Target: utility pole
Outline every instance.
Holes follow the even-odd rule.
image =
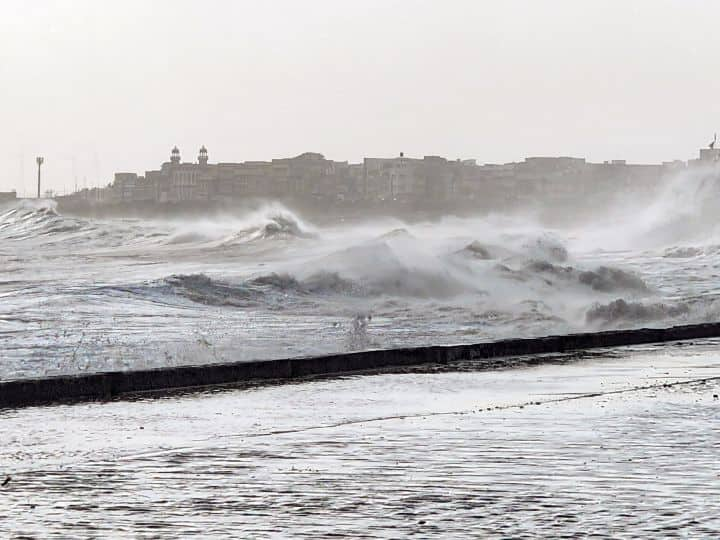
[[[41,166],[44,162],[44,158],[40,156],[36,158],[36,162],[38,166],[38,176],[37,195],[38,199],[40,198],[41,194]]]

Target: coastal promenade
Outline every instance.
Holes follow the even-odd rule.
[[[53,402],[106,400],[139,393],[161,394],[169,391],[227,385],[289,380],[422,365],[446,365],[458,362],[474,362],[474,369],[490,369],[539,364],[548,361],[542,356],[537,356],[593,349],[714,338],[720,337],[720,323],[708,323],[665,328],[649,328],[583,333],[523,339],[512,339],[483,343],[364,351],[313,357],[158,368],[15,380],[0,382],[0,407],[19,407]]]
[[[0,455],[0,537],[15,538],[113,537],[122,538],[252,537],[355,538],[441,537],[446,538],[652,538],[669,537],[714,538],[720,529],[717,466],[720,363],[717,339],[706,342],[638,346],[594,353],[564,364],[550,363],[517,369],[430,373],[399,373],[319,379],[296,384],[267,385],[241,390],[218,390],[130,401],[32,407],[0,411],[5,438]]]

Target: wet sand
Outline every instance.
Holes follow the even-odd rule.
[[[34,408],[0,413],[4,441],[0,451],[0,475],[11,478],[0,490],[0,536],[5,537],[210,537],[430,537],[652,537],[716,537],[720,528],[720,431],[720,357],[715,343],[686,346],[641,347],[571,363],[486,372],[400,373],[350,377],[143,401]]]

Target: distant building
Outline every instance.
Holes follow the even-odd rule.
[[[408,158],[401,152],[398,158],[364,158],[364,191],[367,198],[373,200],[399,200],[414,198],[425,192],[425,180],[420,171],[422,159]]]
[[[114,177],[114,181],[112,186],[115,192],[117,200],[121,202],[132,202],[134,199],[134,195],[137,187],[138,175],[135,173],[124,173],[115,173]]]
[[[388,158],[365,157],[361,164],[328,160],[322,153],[306,152],[294,157],[259,161],[210,163],[206,146],[200,146],[196,162],[182,162],[178,147],[171,149],[169,160],[161,164],[159,169],[147,171],[143,176],[127,172],[116,173],[112,183],[106,188],[83,189],[68,198],[92,204],[135,203],[176,203],[209,202],[227,204],[250,198],[262,198],[301,201],[345,201],[368,204],[396,201],[400,203],[441,204],[453,200],[461,200],[488,209],[517,205],[592,200],[594,204],[611,201],[619,194],[629,193],[641,196],[658,187],[661,179],[691,166],[720,168],[720,151],[713,143],[699,151],[699,158],[686,162],[676,160],[657,164],[630,164],[621,158],[594,164],[577,157],[532,156],[518,162],[480,165],[474,160],[450,160],[441,156],[428,155],[421,158],[406,157],[404,153]],[[0,194],[0,201],[15,198],[15,193]]]
[[[178,202],[207,201],[212,199],[217,173],[217,166],[208,165],[208,150],[203,145],[199,150],[197,163],[182,163],[179,149],[175,146],[171,152],[170,161],[162,164],[160,170],[146,171],[142,188],[141,200],[150,200],[150,197],[157,202]]]
[[[273,192],[281,196],[299,197],[334,198],[336,194],[336,186],[334,180],[336,175],[335,162],[326,159],[321,153],[307,152],[292,158],[272,159],[272,172],[274,187]]]
[[[689,166],[702,167],[717,166],[720,162],[720,148],[715,148],[716,142],[716,135],[712,142],[709,144],[707,148],[701,148],[699,151],[699,158],[689,162]]]

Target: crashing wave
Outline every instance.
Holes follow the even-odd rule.
[[[312,274],[307,278],[302,281],[302,285],[305,290],[311,293],[325,293],[340,294],[356,296],[364,296],[369,293],[362,285],[342,277],[336,272],[323,272],[325,271]]]
[[[177,245],[196,244],[210,241],[211,239],[209,236],[200,232],[182,232],[170,236],[163,242],[167,245]]]
[[[523,247],[529,254],[532,258],[557,262],[564,262],[568,260],[568,252],[565,246],[557,239],[549,235],[543,235],[532,242],[526,243]]]
[[[164,282],[172,288],[174,293],[181,295],[196,303],[219,306],[225,305],[236,306],[244,306],[254,303],[257,299],[257,295],[250,289],[241,285],[234,285],[218,280],[213,279],[204,274],[190,274],[188,275],[173,275],[165,278]]]
[[[654,303],[628,302],[623,299],[618,299],[606,304],[596,304],[589,309],[586,314],[586,322],[591,323],[599,323],[603,325],[624,325],[637,323],[657,321],[685,316],[690,312],[689,306],[683,303],[678,304]]]
[[[223,244],[245,243],[266,240],[288,240],[300,238],[313,238],[317,236],[310,226],[305,223],[296,215],[282,206],[274,205],[255,212],[244,218],[238,226],[239,230],[223,242]]]
[[[351,280],[341,277],[338,273],[321,271],[311,274],[307,278],[300,280],[287,273],[272,273],[256,277],[250,280],[249,283],[256,286],[269,287],[285,292],[290,291],[301,294],[340,294],[364,296],[369,292],[359,284]]]
[[[262,238],[294,237],[303,238],[311,237],[314,235],[303,229],[297,219],[293,216],[280,214],[271,217],[269,222],[260,228]]]
[[[698,247],[688,246],[683,247],[675,247],[666,249],[663,255],[666,258],[691,258],[703,255],[705,254],[705,249]]]
[[[298,280],[292,276],[286,273],[279,274],[274,272],[269,274],[264,275],[253,278],[249,282],[253,285],[268,287],[272,287],[283,291],[290,290],[299,290],[301,286]]]
[[[325,296],[370,297],[394,296],[399,297],[430,298],[455,295],[459,289],[454,283],[448,283],[446,276],[407,270],[393,274],[362,279],[349,279],[336,272],[321,271],[312,273],[302,279],[287,273],[270,273],[256,276],[238,283],[212,278],[204,274],[172,275],[163,280],[164,285],[170,287],[173,294],[179,295],[198,303],[210,305],[250,306],[260,303],[269,303],[283,299],[292,298],[305,301],[312,298]]]
[[[91,228],[87,221],[63,216],[58,213],[54,202],[43,201],[39,202],[33,201],[23,201],[0,215],[0,235],[7,240],[22,240],[35,237],[46,236],[53,236],[64,233],[71,233]]]
[[[611,292],[623,290],[634,291],[638,293],[646,294],[650,292],[648,285],[638,276],[630,272],[616,268],[601,265],[594,270],[579,270],[572,267],[555,265],[546,261],[532,261],[525,266],[528,271],[552,276],[558,278],[576,281],[581,284],[600,292]]]
[[[473,241],[462,249],[455,253],[467,256],[476,259],[485,260],[489,260],[495,258],[491,252],[489,248],[477,241]]]
[[[506,261],[522,262],[527,260],[548,261],[554,263],[561,263],[567,261],[569,257],[568,251],[560,241],[549,235],[545,235],[529,240],[525,234],[506,234],[494,239],[489,242],[474,240],[459,250],[454,252],[454,255],[464,256],[470,259],[485,260],[491,260],[496,259]]]
[[[353,295],[362,295],[366,293],[360,286],[333,273],[317,273],[301,281],[289,274],[273,273],[263,275],[238,283],[213,278],[201,274],[173,275],[163,279],[163,284],[170,287],[172,293],[201,304],[219,306],[249,307],[265,303],[275,303],[276,300],[285,299],[290,295],[298,296],[336,294]]]
[[[611,292],[619,290],[632,290],[642,293],[649,293],[650,290],[646,283],[638,276],[634,274],[620,269],[605,266],[601,266],[593,271],[581,271],[578,276],[580,283],[590,286],[593,290],[604,292]]]
[[[406,239],[416,239],[406,228],[402,228],[397,228],[383,234],[378,237],[379,240]]]
[[[373,241],[349,247],[317,260],[312,264],[326,272],[335,272],[356,284],[355,289],[374,296],[386,295],[391,296],[426,298],[445,298],[459,295],[466,292],[479,290],[469,277],[465,280],[460,279],[452,267],[439,258],[424,251],[415,242],[395,244],[387,241]]]

